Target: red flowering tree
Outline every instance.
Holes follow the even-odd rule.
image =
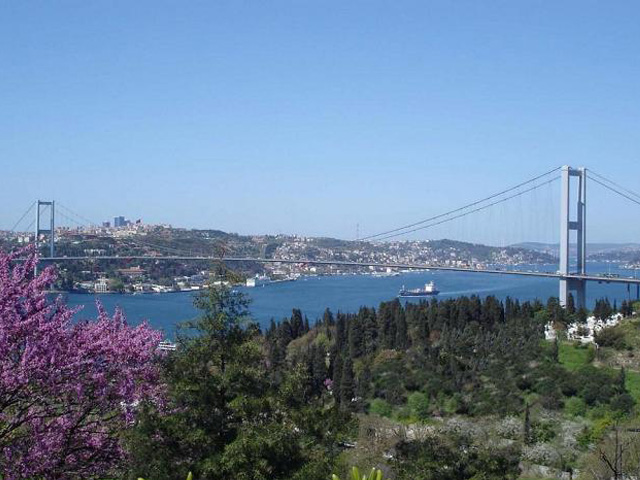
[[[37,259],[33,249],[7,255],[0,252],[0,476],[4,479],[39,478],[50,479],[85,478],[108,473],[121,461],[124,453],[120,444],[119,435],[133,417],[137,403],[144,399],[160,400],[161,390],[157,360],[157,347],[162,335],[144,325],[129,327],[120,311],[110,318],[99,304],[98,320],[73,324],[71,320],[74,312],[59,299],[53,302],[47,300],[45,289],[56,277],[52,267],[47,268],[34,278],[33,272]],[[27,261],[15,262],[18,255],[27,256]]]

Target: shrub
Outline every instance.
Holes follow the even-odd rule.
[[[633,397],[627,393],[623,393],[613,397],[610,403],[611,409],[617,412],[624,414],[631,412],[635,404]]]
[[[572,397],[565,401],[565,413],[571,416],[585,416],[587,409],[586,402],[582,398],[578,397]]]
[[[429,416],[429,407],[430,407],[428,395],[421,392],[413,392],[408,398],[408,404],[411,411],[414,416],[421,421],[425,421]]]
[[[371,403],[369,407],[369,411],[374,414],[385,417],[389,417],[391,415],[392,409],[391,405],[383,399],[375,398]]]
[[[621,330],[614,327],[609,327],[601,330],[594,334],[594,340],[599,346],[604,347],[611,347],[617,350],[622,350],[626,347],[626,343],[624,338],[624,334]]]

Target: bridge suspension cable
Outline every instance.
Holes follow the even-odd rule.
[[[33,209],[36,203],[34,200],[28,208],[20,218],[13,226],[10,231],[13,233],[20,224],[27,216]]]
[[[541,187],[559,180],[559,178],[553,178],[551,179],[506,197],[468,211],[463,212],[451,217],[445,218],[435,223],[424,225],[405,231],[392,234],[376,239],[377,241],[381,241],[429,228],[449,222],[489,208],[496,205],[503,203],[514,198],[519,197],[529,192],[537,189]]]
[[[512,187],[501,191],[484,198],[441,214],[433,216],[423,220],[368,236],[362,238],[359,240],[383,240],[414,232],[423,228],[414,228],[431,222],[435,220],[442,219],[484,203],[504,195],[559,171],[562,167],[557,167]],[[448,220],[431,225],[424,226],[426,228],[443,223]],[[506,200],[519,196],[518,194],[505,199]],[[472,213],[483,209],[483,207],[468,213]],[[501,202],[499,201],[487,206],[491,206]],[[533,188],[522,192],[523,193],[533,190]],[[551,182],[546,182],[540,185],[545,185]],[[458,218],[465,215],[460,215],[453,218]]]
[[[89,226],[96,225],[100,224],[91,220],[77,213],[68,207],[67,207],[59,202],[56,205],[56,207],[63,210],[67,213],[66,218],[81,226],[85,226],[88,224]],[[76,218],[74,219],[70,219],[69,215]],[[75,219],[82,220],[80,222]]]
[[[640,205],[640,194],[635,192],[616,183],[597,173],[592,170],[588,170],[592,177],[590,179],[613,192],[639,205]]]
[[[85,227],[85,224],[80,222],[68,215],[63,211],[60,210],[62,209],[58,209],[58,213],[57,211],[58,216],[63,218],[76,225],[80,227]]]

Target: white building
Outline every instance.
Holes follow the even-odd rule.
[[[593,316],[588,317],[584,324],[576,323],[575,322],[568,325],[567,330],[567,338],[570,340],[576,340],[582,343],[594,343],[594,335],[601,330],[605,328],[617,325],[623,318],[622,314],[616,313],[611,316],[607,319],[603,321]],[[557,336],[551,322],[545,326],[545,338],[548,340],[554,340]]]
[[[97,293],[107,293],[109,289],[108,288],[108,280],[105,278],[100,278],[95,282],[94,287],[94,291]]]

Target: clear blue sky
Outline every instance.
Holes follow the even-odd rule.
[[[357,223],[363,235],[433,215],[562,164],[584,165],[640,191],[640,3],[633,1],[308,1],[76,1],[38,2],[13,0],[0,3],[0,228],[10,228],[33,199],[54,199],[93,219],[105,220],[117,214],[188,227],[208,227],[243,233],[289,233],[355,238]],[[620,202],[595,186],[591,187],[590,240],[640,240],[640,206]]]

